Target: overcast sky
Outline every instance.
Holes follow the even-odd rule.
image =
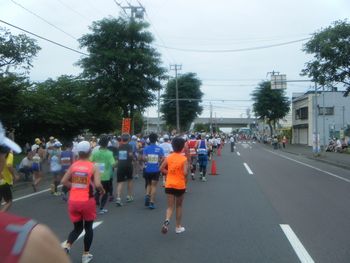
[[[304,41],[282,46],[246,51],[236,50],[279,44],[306,38],[319,29],[329,26],[334,21],[350,17],[350,0],[230,0],[203,1],[195,0],[139,0],[146,10],[145,20],[151,24],[150,30],[156,38],[156,44],[169,47],[173,49],[157,47],[163,58],[164,66],[177,63],[183,65],[180,73],[195,72],[203,83],[202,90],[205,95],[203,103],[204,109],[203,116],[209,116],[209,103],[213,103],[213,110],[217,117],[245,117],[247,108],[251,108],[250,94],[259,82],[267,79],[267,72],[274,70],[286,74],[288,79],[302,79],[299,74],[304,65],[311,58],[301,51]],[[118,16],[122,10],[111,0],[45,0],[0,0],[0,19],[70,47],[78,49],[77,39],[89,32],[89,25],[94,21],[110,16]],[[66,74],[79,74],[82,70],[73,64],[79,60],[80,55],[38,39],[38,43],[42,48],[34,62],[30,75],[31,80],[40,81]],[[305,83],[288,83],[287,93],[288,97],[293,92],[307,91],[311,84]],[[145,112],[151,116],[156,116],[155,107]],[[195,51],[214,51],[233,50],[236,52],[196,52]],[[21,31],[5,26],[16,34]],[[126,0],[118,0],[124,6],[128,5]],[[138,5],[138,1],[130,0],[129,4]],[[48,22],[45,22],[31,13],[38,15]],[[180,51],[174,49],[183,49],[188,51]]]

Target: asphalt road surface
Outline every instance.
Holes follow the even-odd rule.
[[[159,232],[165,215],[166,203],[163,188],[159,186],[155,211],[144,208],[144,182],[141,178],[135,181],[135,201],[122,207],[117,207],[112,203],[107,203],[108,213],[97,217],[95,226],[94,239],[91,252],[94,256],[93,262],[128,262],[132,263],[159,262],[175,263],[198,262],[315,262],[350,262],[350,171],[282,152],[259,144],[239,142],[233,154],[227,144],[222,152],[222,156],[215,157],[218,176],[208,176],[208,182],[190,181],[184,203],[183,225],[187,228],[185,233],[175,234],[174,218],[171,222],[168,234],[164,235]],[[24,197],[14,203],[11,212],[21,215],[31,217],[49,226],[63,243],[72,228],[66,210],[66,204],[58,197],[50,195],[48,191],[30,196],[30,188],[15,193],[15,198]],[[73,262],[80,262],[83,246],[81,238],[74,245],[70,255]]]

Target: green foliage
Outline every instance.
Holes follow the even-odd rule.
[[[112,18],[108,18],[93,23],[91,27],[92,33],[85,35],[79,40],[82,47],[86,47],[90,56],[81,59],[78,64],[84,68],[83,76],[88,79],[93,89],[91,95],[99,102],[107,105],[113,110],[121,109],[124,117],[133,117],[135,111],[141,112],[147,107],[152,105],[155,97],[152,91],[156,91],[162,88],[159,81],[162,78],[165,71],[161,66],[160,54],[152,47],[153,37],[149,31],[147,31],[148,23],[132,21],[121,18],[116,19]]]
[[[17,68],[23,68],[27,73],[32,66],[31,62],[41,48],[36,44],[36,41],[22,34],[16,36],[11,34],[8,30],[0,27],[0,72],[8,72],[10,67]]]
[[[267,119],[268,123],[270,127],[271,137],[273,132],[272,129],[272,124],[276,124],[276,121],[284,117],[288,114],[289,110],[290,101],[285,95],[285,90],[271,90],[271,83],[267,81],[260,83],[258,87],[253,91],[251,95],[254,102],[253,105],[253,110],[258,119],[262,120]]]
[[[336,84],[342,84],[346,89],[345,97],[350,93],[350,50],[349,46],[350,38],[350,23],[346,20],[344,21],[336,21],[330,26],[315,33],[310,41],[306,43],[303,49],[306,53],[315,55],[313,59],[307,63],[305,69],[302,70],[302,75],[310,77],[319,84],[334,88]]]
[[[194,73],[188,73],[178,77],[178,89],[179,99],[186,99],[184,100],[179,100],[180,118],[180,126],[182,130],[188,129],[190,124],[194,121],[197,116],[200,115],[203,109],[199,104],[200,104],[203,94],[200,89],[201,82]],[[166,121],[167,125],[173,128],[176,127],[176,99],[176,83],[175,79],[171,79],[167,84],[165,92],[162,96],[164,102],[161,106],[161,112],[165,121]],[[193,100],[185,100],[187,99],[195,99]]]
[[[197,132],[210,132],[210,124],[196,123],[194,126],[194,131]]]

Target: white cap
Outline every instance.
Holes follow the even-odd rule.
[[[134,140],[138,139],[137,138],[136,134],[135,136],[134,134],[131,139]]]
[[[5,136],[5,132],[1,123],[0,124],[0,145],[2,145],[6,146],[12,150],[17,153],[20,153],[21,151],[21,149],[19,145],[18,145],[14,142]]]
[[[169,135],[165,134],[163,137],[163,139],[169,139]]]
[[[90,148],[90,143],[87,141],[82,141],[78,143],[77,146],[77,152],[82,152],[87,153],[89,152],[91,147]]]

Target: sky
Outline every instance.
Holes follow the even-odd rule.
[[[178,64],[182,66],[180,73],[194,72],[202,82],[203,102],[203,117],[209,117],[211,103],[214,117],[245,117],[252,108],[251,94],[259,82],[269,79],[268,73],[274,71],[287,75],[287,80],[298,80],[306,78],[300,76],[301,70],[312,57],[301,50],[308,40],[298,41],[311,37],[312,34],[338,20],[342,20],[350,17],[350,0],[218,0],[214,1],[184,0],[116,0],[123,6],[130,4],[136,6],[142,5],[146,11],[144,19],[150,23],[150,30],[155,38],[155,46],[162,56],[163,66],[167,68],[171,65]],[[82,52],[87,51],[79,49],[78,39],[83,35],[89,33],[89,27],[92,22],[107,17],[118,17],[123,10],[112,0],[45,0],[0,0],[0,19],[17,26]],[[63,74],[76,75],[83,70],[74,64],[80,59],[81,55],[54,45],[39,39],[38,43],[42,49],[34,61],[30,76],[32,81],[41,81],[51,78],[55,78]],[[306,82],[289,82],[285,93],[290,97],[293,92],[306,92],[313,84]],[[151,107],[145,111],[145,115],[152,117],[157,116],[157,107]],[[19,30],[6,26],[14,34],[22,33]],[[260,48],[279,44],[283,45],[266,48]],[[169,75],[174,75],[174,71],[169,71]],[[292,41],[296,43],[284,44]]]

